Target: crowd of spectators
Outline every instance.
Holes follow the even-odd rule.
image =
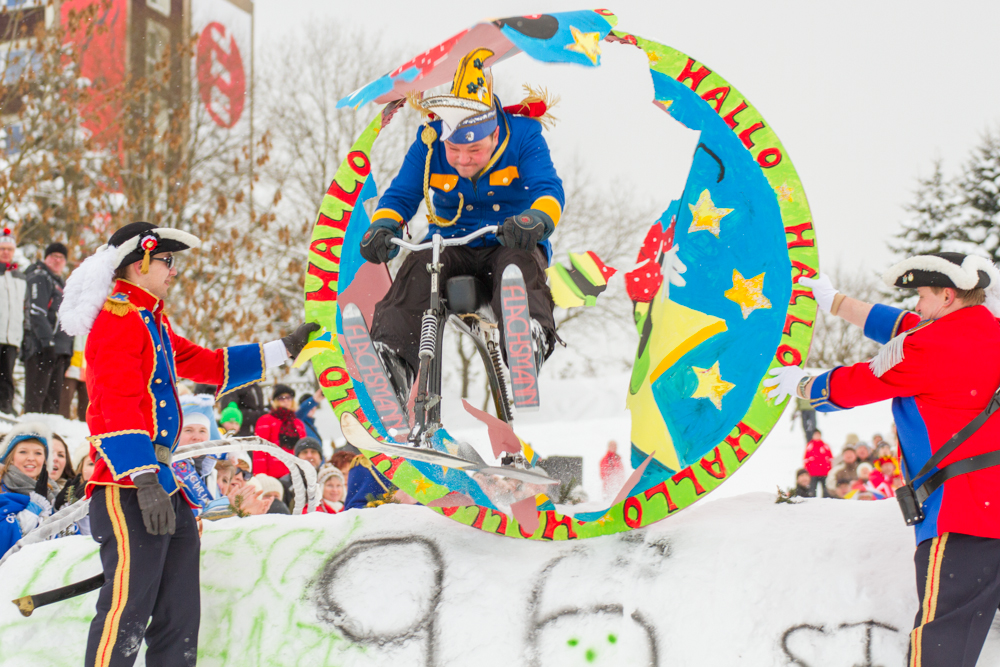
[[[882,434],[873,434],[871,444],[861,440],[857,434],[848,434],[838,455],[834,457],[831,447],[824,439],[820,430],[816,429],[808,436],[802,466],[796,473],[796,487],[792,495],[805,498],[822,497],[862,500],[878,500],[895,497],[895,490],[904,484],[896,448],[893,444],[883,439]]]
[[[355,508],[375,507],[388,502],[415,502],[399,490],[350,445],[335,447],[330,438],[324,439],[315,419],[323,395],[319,392],[302,396],[301,404],[296,404],[294,391],[288,385],[278,384],[266,389],[271,398],[268,411],[245,411],[240,405],[263,406],[258,396],[224,396],[217,402],[212,386],[179,387],[184,424],[178,439],[179,447],[230,437],[255,435],[274,444],[290,455],[307,462],[316,470],[316,483],[310,495],[318,498],[317,513],[332,514]],[[88,442],[81,442],[75,449],[41,422],[17,423],[0,441],[0,556],[57,511],[86,498],[86,484],[94,470],[94,452]],[[200,506],[194,510],[201,520],[214,521],[265,514],[304,514],[308,508],[295,506],[293,474],[304,484],[308,481],[300,466],[286,464],[270,452],[240,451],[175,460],[171,465],[187,497]],[[86,516],[59,534],[91,534]]]

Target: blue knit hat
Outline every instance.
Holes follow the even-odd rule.
[[[189,394],[181,397],[180,401],[184,416],[197,413],[207,418],[210,440],[220,440],[222,437],[218,429],[214,412],[214,400],[212,396],[208,394]]]
[[[18,443],[28,440],[37,440],[42,444],[45,450],[47,459],[49,450],[48,446],[48,442],[51,437],[51,433],[50,429],[40,422],[30,422],[17,425],[0,440],[0,451],[2,451],[2,456],[0,456],[0,464],[5,463],[7,459]]]

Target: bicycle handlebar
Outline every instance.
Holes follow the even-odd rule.
[[[491,225],[479,229],[466,236],[447,238],[442,237],[441,242],[442,247],[465,245],[474,240],[490,233],[496,233],[499,227],[496,225]],[[407,249],[411,251],[417,251],[432,248],[434,244],[433,240],[417,244],[407,242],[397,238],[392,238],[391,242],[399,247]],[[437,233],[433,236],[440,236]]]

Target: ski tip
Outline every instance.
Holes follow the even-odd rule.
[[[514,278],[518,279],[523,280],[523,275],[519,267],[513,264],[509,264],[504,270],[502,274],[502,279]]]
[[[352,318],[361,316],[361,312],[359,307],[353,303],[345,303],[342,308],[342,312],[343,316]]]

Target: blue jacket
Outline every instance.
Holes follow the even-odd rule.
[[[29,496],[12,492],[0,493],[0,558],[22,537],[20,526],[17,515],[27,507],[30,501]]]
[[[396,490],[395,486],[383,475],[362,455],[358,455],[353,461],[347,477],[347,486],[344,504],[344,510],[377,506],[368,499],[370,495],[375,502],[384,500]]]
[[[315,426],[315,419],[308,416],[309,412],[314,408],[318,406],[318,402],[311,396],[304,400],[296,412],[296,416],[305,426],[307,437],[312,437],[321,443],[323,442]]]
[[[461,197],[462,209],[456,224],[446,227],[430,226],[427,239],[437,231],[445,237],[464,236],[481,227],[500,224],[507,218],[531,208],[545,211],[557,225],[565,202],[562,183],[556,172],[539,121],[505,113],[501,110],[499,114],[499,143],[491,161],[476,181],[460,177],[455,169],[447,162],[444,143],[439,139],[434,142],[429,171],[429,183],[436,215],[449,221],[455,217]],[[372,219],[390,218],[402,224],[412,219],[424,198],[423,189],[427,147],[420,138],[420,128],[399,172],[381,199]],[[499,245],[495,237],[488,235],[471,243],[474,248]],[[441,120],[429,124],[441,136]],[[542,244],[551,260],[551,244],[546,240]]]

